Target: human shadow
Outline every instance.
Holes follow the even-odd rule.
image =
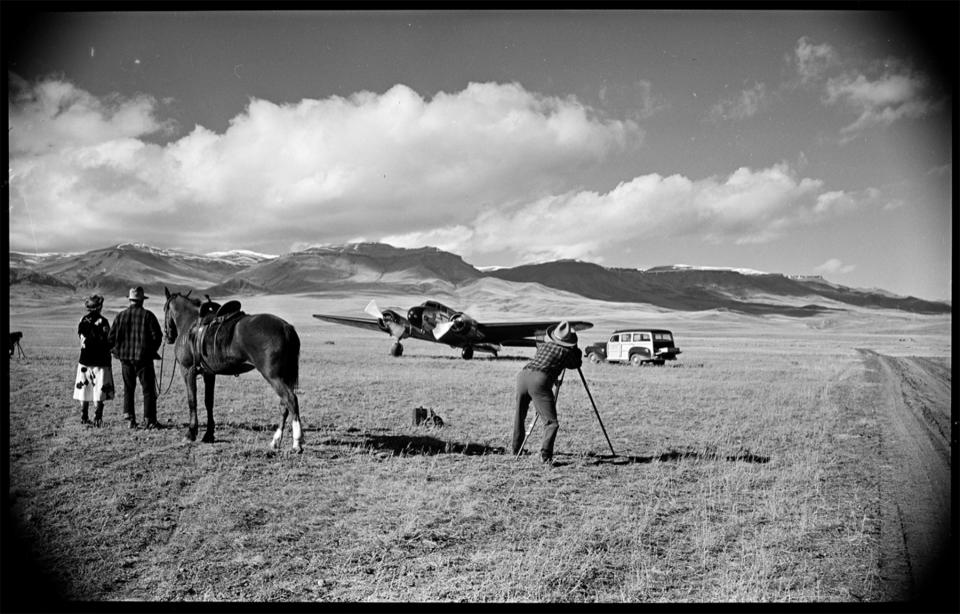
[[[670,450],[660,454],[646,456],[628,455],[602,455],[591,453],[584,455],[592,460],[589,464],[597,465],[610,464],[614,465],[647,464],[654,462],[677,462],[691,460],[699,460],[737,462],[764,464],[772,459],[768,456],[757,455],[745,450],[740,450],[734,454],[723,454],[707,451],[683,450]]]
[[[329,437],[320,442],[326,445],[336,445],[368,449],[387,453],[393,456],[429,456],[443,454],[456,454],[474,456],[497,454],[505,454],[505,448],[470,442],[466,443],[445,441],[431,436],[403,435],[374,435],[367,433],[355,438],[347,437]]]

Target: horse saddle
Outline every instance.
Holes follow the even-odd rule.
[[[232,342],[237,324],[247,315],[242,311],[240,301],[232,300],[222,305],[211,301],[208,296],[208,301],[201,306],[194,342],[194,351],[200,369],[212,374],[239,375],[254,369],[254,365],[248,362],[234,360],[229,357],[229,347]]]

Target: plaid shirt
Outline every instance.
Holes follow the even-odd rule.
[[[128,308],[117,315],[110,330],[109,337],[112,347],[112,353],[120,360],[134,361],[151,360],[162,343],[162,331],[157,317],[150,311],[137,304],[131,304]]]
[[[551,342],[538,343],[536,354],[533,359],[523,367],[523,369],[543,371],[553,378],[557,378],[564,368],[571,369],[579,368],[582,364],[582,352],[577,346],[567,347]]]

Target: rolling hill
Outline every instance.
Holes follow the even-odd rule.
[[[485,279],[550,289],[597,300],[650,305],[657,308],[681,311],[721,310],[750,315],[774,315],[805,317],[846,309],[889,309],[921,314],[950,314],[951,304],[894,295],[886,291],[855,289],[835,284],[815,276],[794,277],[745,269],[700,268],[681,265],[657,267],[646,270],[603,267],[593,263],[568,260],[480,271],[458,256],[432,247],[406,249],[378,243],[360,243],[320,247],[274,256],[242,250],[201,255],[131,243],[126,243],[78,254],[53,254],[33,255],[10,252],[10,288],[27,285],[124,295],[131,286],[143,285],[148,293],[160,294],[165,286],[173,290],[193,290],[216,297],[262,294],[295,294],[313,292],[361,292],[379,290],[418,295],[444,294]]]

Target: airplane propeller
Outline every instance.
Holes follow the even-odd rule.
[[[433,332],[434,337],[438,340],[445,336],[454,325],[454,321],[446,321],[441,323],[434,327]]]
[[[383,314],[378,307],[375,300],[371,300],[364,310],[364,312],[372,316],[382,320],[383,318]]]
[[[375,300],[371,300],[364,310],[368,314],[376,318],[389,329],[390,334],[399,341],[407,336],[407,327],[405,322],[399,322],[392,312],[388,314],[381,311],[376,304]]]

